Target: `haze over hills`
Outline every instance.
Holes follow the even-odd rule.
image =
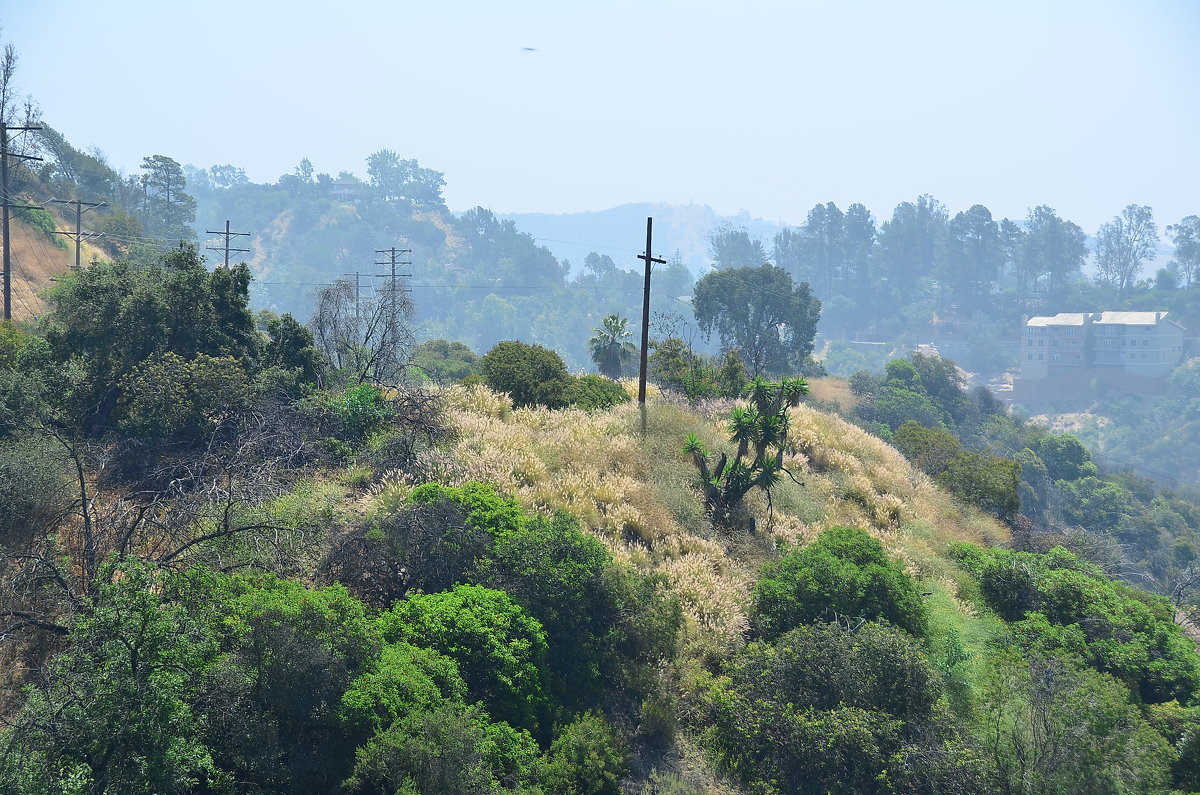
[[[707,204],[677,205],[659,202],[640,202],[623,204],[606,210],[560,214],[548,213],[510,213],[497,216],[510,220],[545,246],[560,260],[570,260],[573,273],[580,268],[586,255],[593,251],[611,256],[619,267],[636,269],[641,263],[635,257],[644,251],[645,218],[654,217],[654,254],[672,260],[679,259],[697,278],[711,269],[713,261],[709,251],[709,239],[713,232],[723,227],[744,229],[753,237],[770,241],[785,225],[754,217],[745,211],[733,216],[719,215]]]

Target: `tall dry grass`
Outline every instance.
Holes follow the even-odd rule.
[[[730,450],[726,425],[730,400],[691,409],[654,397],[647,411],[647,435],[640,435],[641,415],[635,403],[603,411],[514,409],[507,397],[478,386],[445,389],[449,417],[459,434],[452,449],[424,453],[417,470],[452,486],[479,479],[516,496],[529,510],[546,513],[566,511],[603,542],[618,561],[660,576],[684,608],[689,637],[712,648],[733,648],[748,628],[749,593],[759,568],[779,547],[805,543],[829,525],[853,525],[874,535],[917,576],[942,585],[949,594],[958,593],[958,572],[941,554],[949,541],[996,542],[1005,538],[1005,529],[992,519],[960,506],[886,443],[837,417],[803,404],[791,410],[791,443],[785,462],[792,476],[774,490],[770,501],[759,493],[747,500],[759,531],[753,539],[716,536],[705,518],[691,461],[680,452],[685,435],[695,432],[711,450]],[[401,497],[404,484],[388,484],[377,495],[382,503]]]

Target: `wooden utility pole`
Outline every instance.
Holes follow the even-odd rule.
[[[243,236],[250,236],[250,233],[230,231],[230,222],[228,219],[225,224],[225,229],[223,232],[219,231],[206,230],[206,234],[215,235],[222,235],[224,238],[224,245],[219,247],[206,247],[206,250],[211,250],[224,253],[224,268],[229,269],[230,252],[237,253],[249,253],[251,249],[232,248],[230,244],[232,238]]]
[[[644,287],[641,338],[638,401],[641,415],[642,435],[646,434],[646,394],[650,305],[652,263],[665,264],[667,260],[652,257],[652,217],[648,217],[646,229],[646,246],[644,254],[637,257],[645,261]]]
[[[52,199],[47,203],[73,205],[75,209],[75,231],[58,230],[55,234],[64,234],[74,239],[76,251],[75,264],[76,271],[81,267],[81,243],[83,239],[90,239],[102,237],[104,233],[97,233],[93,232],[83,233],[81,227],[81,219],[84,212],[104,206],[105,202],[83,202],[79,200],[72,200]]]
[[[41,130],[41,126],[10,126],[0,121],[0,199],[2,199],[2,209],[0,213],[3,236],[3,286],[4,320],[11,320],[12,315],[11,282],[12,266],[11,259],[10,210],[19,206],[12,203],[9,187],[9,169],[8,160],[10,156],[24,159],[41,160],[41,158],[25,155],[16,155],[8,151],[8,131],[20,131]]]

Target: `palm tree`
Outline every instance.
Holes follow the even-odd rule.
[[[637,349],[630,341],[632,334],[627,328],[627,320],[614,313],[604,317],[601,327],[592,329],[595,333],[588,341],[590,355],[601,374],[613,379],[620,377],[623,367],[634,360],[637,354]]]

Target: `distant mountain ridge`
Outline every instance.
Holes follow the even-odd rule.
[[[580,270],[588,253],[608,254],[620,268],[636,268],[641,262],[635,258],[643,252],[645,244],[645,218],[654,217],[654,254],[669,259],[678,257],[693,274],[701,276],[711,268],[711,259],[707,253],[710,233],[723,226],[746,229],[752,236],[760,238],[769,250],[772,237],[784,227],[777,223],[753,217],[745,211],[733,216],[718,215],[710,206],[701,204],[678,205],[644,202],[624,204],[607,210],[564,214],[536,213],[497,214],[500,218],[512,220],[520,230],[531,235],[561,260],[570,260],[573,272]]]

